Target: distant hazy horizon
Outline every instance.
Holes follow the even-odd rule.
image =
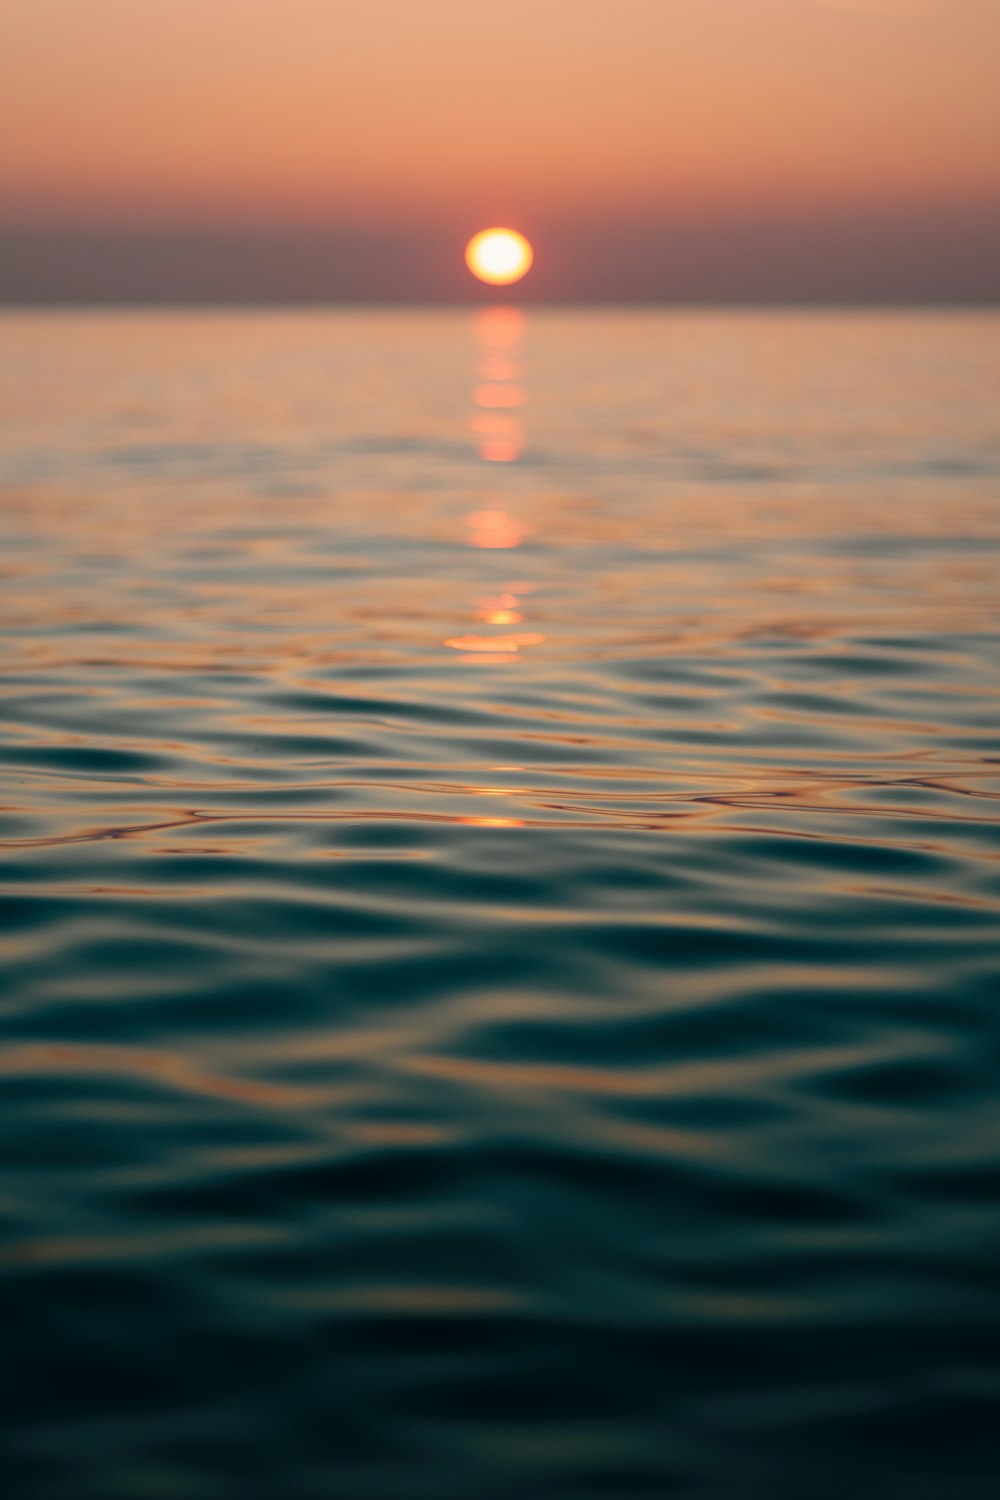
[[[673,224],[618,226],[522,224],[536,248],[536,265],[525,282],[500,290],[475,284],[461,265],[462,246],[476,225],[448,225],[438,231],[350,229],[321,226],[249,226],[160,228],[10,226],[0,234],[0,305],[151,305],[472,304],[503,299],[529,305],[990,305],[1000,301],[1000,209],[941,215],[924,212],[873,220],[832,214],[737,223],[692,219]]]

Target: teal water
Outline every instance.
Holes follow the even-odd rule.
[[[3,317],[0,363],[0,812],[3,991],[0,1055],[4,1492],[12,1500],[667,1500],[993,1499],[1000,1481],[1000,1106],[996,1082],[1000,1026],[1000,315],[634,313],[13,314]]]

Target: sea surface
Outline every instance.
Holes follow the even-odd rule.
[[[4,1500],[994,1500],[1000,1470],[1000,313],[532,312],[505,305],[476,311],[19,312],[0,319],[0,911],[0,1202]]]

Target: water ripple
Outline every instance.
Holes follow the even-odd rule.
[[[0,1081],[7,1153],[0,1183],[8,1356],[6,1471],[18,1500],[135,1500],[139,1496],[481,1500],[646,1496],[993,1500],[1000,1281],[994,1264],[1000,1172],[996,1007],[1000,984],[1000,624],[996,317],[537,315],[528,329],[533,400],[493,450],[470,415],[476,354],[464,314],[8,318],[1,401],[13,434],[0,441],[0,559],[5,672],[0,690]],[[334,344],[353,374],[328,383]]]

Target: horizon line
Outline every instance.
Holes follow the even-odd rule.
[[[590,310],[751,311],[907,311],[1000,311],[1000,296],[989,298],[953,296],[889,299],[884,297],[750,298],[601,298],[569,299],[504,296],[491,296],[416,299],[288,298],[243,299],[154,297],[133,299],[71,298],[8,299],[0,294],[0,313],[57,311],[104,312],[152,311],[219,311],[278,312],[320,310],[397,311],[475,311],[500,305],[535,309]]]

